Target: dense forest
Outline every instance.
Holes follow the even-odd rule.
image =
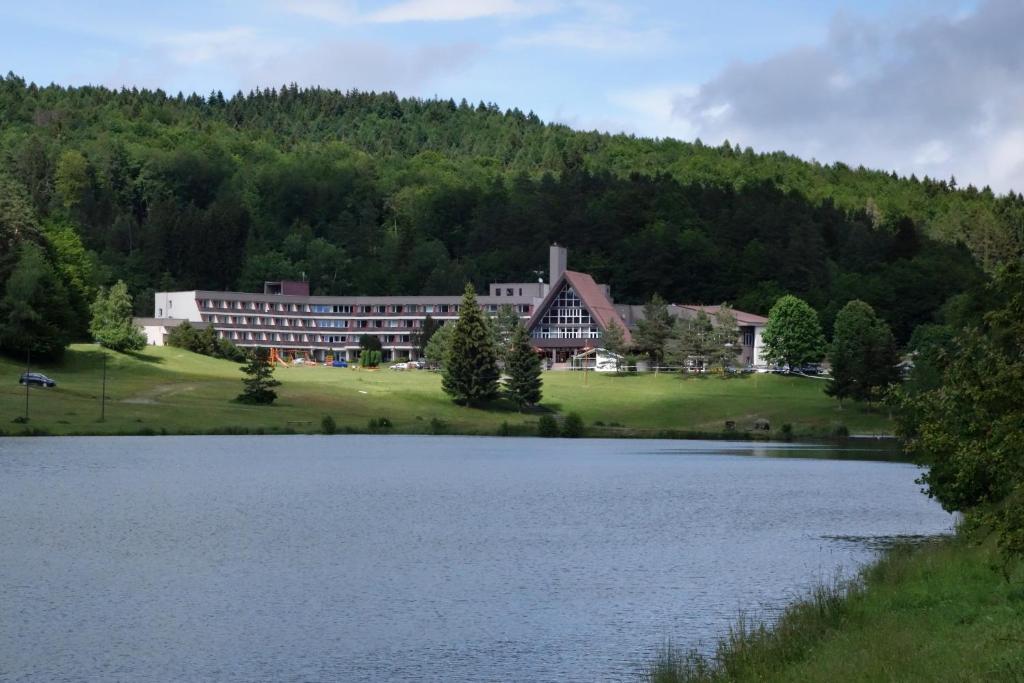
[[[85,335],[88,304],[99,287],[123,278],[135,296],[137,311],[151,314],[151,291],[164,289],[258,288],[264,279],[306,277],[317,294],[459,293],[467,281],[533,280],[546,268],[546,247],[554,240],[571,247],[571,266],[610,284],[617,301],[640,303],[657,291],[671,302],[727,303],[763,314],[780,294],[793,293],[815,306],[828,330],[836,313],[850,298],[867,301],[888,321],[902,344],[921,323],[943,322],[964,292],[983,284],[999,265],[1024,254],[1024,197],[937,180],[805,161],[779,152],[762,154],[724,142],[719,145],[577,131],[491,104],[400,98],[396,95],[285,87],[237,94],[177,95],[149,90],[38,86],[10,74],[0,78],[0,251],[0,314],[9,315],[37,271],[37,282],[57,281],[36,296],[71,321],[71,336]],[[20,294],[6,284],[16,275]]]

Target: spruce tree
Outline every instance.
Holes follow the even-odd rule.
[[[666,342],[672,334],[673,320],[666,303],[659,295],[655,294],[644,306],[642,320],[638,321],[635,337],[637,347],[648,355],[651,361],[660,366],[663,360]]]
[[[20,248],[18,260],[6,283],[3,297],[0,301],[0,349],[20,359],[29,351],[37,359],[59,359],[70,341],[70,333],[74,323],[74,315],[69,306],[66,288],[41,248],[30,242],[23,242]]]
[[[540,358],[531,346],[526,328],[520,321],[513,330],[506,368],[509,377],[506,381],[506,388],[509,398],[521,408],[538,403],[541,399],[542,393],[541,364]]]
[[[826,388],[826,393],[839,399],[870,400],[876,397],[877,391],[897,380],[895,342],[887,324],[878,318],[871,306],[860,300],[849,301],[840,311],[835,318],[833,340],[829,354],[832,370],[832,380]]]
[[[453,328],[449,351],[445,363],[442,387],[458,404],[474,406],[493,399],[497,396],[499,375],[491,328],[479,307],[472,285],[467,284],[460,306],[459,317]]]
[[[242,379],[245,386],[243,391],[236,400],[243,403],[262,405],[268,405],[276,401],[277,395],[273,388],[280,385],[280,382],[273,378],[274,369],[269,360],[269,351],[263,347],[257,347],[251,354],[248,363],[240,369],[247,376]]]

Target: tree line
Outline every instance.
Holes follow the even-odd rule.
[[[905,345],[919,325],[940,323],[949,303],[1021,253],[1024,197],[957,185],[953,180],[899,178],[884,172],[807,162],[781,153],[759,154],[727,144],[714,145],[577,131],[490,104],[399,98],[395,95],[285,87],[231,95],[172,95],[159,91],[37,86],[11,74],[0,79],[0,282],[3,289],[20,262],[36,276],[34,310],[42,310],[55,346],[88,337],[88,308],[99,288],[123,279],[134,296],[137,314],[151,314],[152,291],[183,289],[258,289],[265,279],[307,278],[314,294],[451,294],[470,282],[478,289],[491,280],[533,281],[545,267],[547,245],[554,240],[572,246],[573,266],[610,285],[617,301],[642,303],[656,293],[675,303],[729,303],[740,309],[765,314],[781,294],[799,295],[818,312],[828,337],[839,310],[852,298],[867,302],[890,325],[898,344]],[[10,301],[0,307],[0,349],[16,334],[2,327],[20,315]]]

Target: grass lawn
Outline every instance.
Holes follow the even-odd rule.
[[[537,414],[520,414],[503,400],[484,410],[455,406],[442,391],[439,374],[422,371],[361,370],[321,367],[279,367],[275,375],[283,384],[278,388],[279,400],[272,406],[245,406],[232,401],[242,388],[239,365],[168,347],[149,347],[137,354],[119,354],[91,345],[72,345],[61,364],[36,367],[59,382],[55,389],[30,388],[30,428],[55,434],[160,432],[195,433],[227,429],[317,431],[323,414],[331,414],[340,429],[366,430],[369,419],[387,417],[398,433],[425,433],[442,428],[453,433],[495,434],[504,421],[517,433],[533,433]],[[578,412],[593,436],[625,435],[652,436],[664,431],[722,433],[726,419],[735,421],[738,432],[747,432],[758,418],[768,419],[775,436],[785,422],[792,425],[794,435],[828,435],[840,422],[852,433],[890,433],[891,426],[886,414],[850,405],[841,410],[836,401],[824,396],[822,380],[771,375],[748,375],[733,379],[682,377],[674,375],[607,376],[595,373],[548,372],[544,376],[544,406],[560,413]],[[27,427],[11,421],[24,413],[25,389],[16,383],[24,365],[0,357],[0,430],[16,434]],[[99,423],[102,359],[107,356],[107,392],[106,421]]]

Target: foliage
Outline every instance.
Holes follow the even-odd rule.
[[[382,344],[378,335],[364,334],[359,337],[359,346],[361,350],[378,351],[382,351]]]
[[[277,395],[273,388],[281,385],[279,381],[273,378],[274,369],[269,360],[269,351],[263,347],[256,347],[250,355],[248,363],[240,369],[246,375],[243,379],[244,391],[235,399],[242,403],[258,405],[268,405],[276,401]]]
[[[646,353],[653,363],[660,365],[664,359],[665,345],[672,332],[673,322],[666,303],[660,294],[655,293],[643,307],[643,318],[637,323],[634,338],[637,349]]]
[[[831,380],[825,390],[827,394],[841,400],[847,398],[863,401],[873,401],[881,391],[898,380],[897,357],[894,339],[888,325],[877,317],[871,306],[859,300],[854,300],[846,304],[836,317],[829,355],[831,366]]]
[[[899,178],[888,173],[721,146],[578,131],[542,122],[534,115],[492,104],[398,98],[394,93],[343,92],[290,86],[225,96],[170,95],[162,91],[38,86],[10,73],[0,80],[0,288],[14,264],[13,234],[51,250],[57,239],[41,235],[37,226],[61,224],[74,231],[95,274],[71,309],[84,309],[96,286],[123,279],[136,296],[137,313],[148,314],[154,289],[258,289],[264,280],[307,275],[313,294],[440,294],[469,282],[534,281],[550,240],[572,245],[574,263],[610,286],[620,302],[641,302],[657,291],[670,301],[732,301],[741,308],[762,314],[781,293],[790,292],[810,302],[830,330],[835,313],[852,297],[870,303],[903,344],[920,324],[933,322],[944,302],[983,280],[999,263],[1020,257],[1024,198],[932,179]],[[60,253],[50,258],[72,296],[71,272]],[[77,321],[73,334],[85,335],[85,321]]]
[[[498,359],[507,365],[510,355],[514,351],[513,344],[514,335],[518,327],[523,324],[519,315],[511,304],[501,304],[495,317],[487,319],[491,322],[494,333],[494,342]]]
[[[506,363],[508,378],[505,383],[505,389],[510,399],[521,408],[539,403],[542,396],[541,359],[531,345],[525,325],[517,319],[510,341],[510,349]]]
[[[560,433],[559,425],[553,415],[548,414],[544,414],[539,417],[537,424],[537,430],[538,436],[545,437],[558,437]]]
[[[621,356],[625,354],[629,349],[628,345],[625,340],[625,332],[621,324],[617,320],[612,319],[609,324],[602,337],[602,344],[605,349]]]
[[[453,327],[449,351],[445,360],[442,388],[456,403],[474,406],[493,399],[498,395],[498,383],[499,375],[491,330],[478,304],[472,285],[467,284],[459,307],[459,317]]]
[[[359,364],[361,367],[374,368],[379,367],[382,361],[382,352],[379,350],[365,348],[360,352],[359,359]]]
[[[440,325],[430,337],[424,348],[423,355],[431,365],[442,367],[446,361],[451,345],[452,334],[454,329],[454,324]]]
[[[327,435],[334,435],[337,431],[337,426],[334,418],[330,415],[325,414],[321,419],[321,433]]]
[[[104,288],[100,289],[91,307],[90,332],[96,342],[105,347],[120,352],[141,350],[146,344],[145,334],[134,322],[132,316],[132,299],[124,282],[120,280],[108,289]]]
[[[368,420],[367,429],[372,434],[389,432],[394,426],[390,419],[384,416],[377,418],[371,418]]]
[[[564,419],[561,431],[561,436],[568,438],[578,438],[584,435],[585,428],[583,420],[579,414],[571,411]]]
[[[671,335],[665,344],[665,358],[671,365],[684,366],[692,365],[703,371],[711,367],[722,369],[731,366],[742,350],[739,341],[739,331],[734,315],[727,306],[722,305],[712,318],[702,309],[698,310],[693,318],[680,317],[674,322]]]
[[[432,337],[443,325],[429,314],[427,314],[420,329],[413,335],[413,341],[418,354],[420,356],[426,357],[426,348]]]
[[[772,307],[762,336],[764,347],[763,355],[767,360],[787,365],[794,369],[807,363],[820,360],[824,354],[825,343],[817,313],[804,301],[792,295],[787,295],[780,298]]]
[[[171,328],[167,335],[166,341],[167,345],[187,350],[199,354],[228,360],[239,363],[245,362],[247,358],[246,353],[229,340],[218,337],[217,333],[212,326],[205,326],[200,330],[188,321],[184,321],[177,326]]]
[[[74,323],[74,315],[69,306],[67,293],[63,283],[41,248],[31,242],[26,241],[21,244],[18,259],[7,281],[3,296],[0,300],[0,350],[23,359],[29,350],[35,359],[59,359],[70,341],[70,336]]]
[[[899,426],[908,452],[927,469],[920,478],[930,496],[936,498],[946,509],[978,514],[980,518],[993,524],[999,531],[1005,549],[1011,556],[1024,557],[1023,520],[1018,508],[1024,491],[1024,405],[1020,395],[1024,382],[1024,270],[1017,264],[1002,272],[992,287],[1002,304],[987,314],[982,325],[962,331],[951,348],[940,356],[945,366],[940,387],[914,393],[902,392]]]

